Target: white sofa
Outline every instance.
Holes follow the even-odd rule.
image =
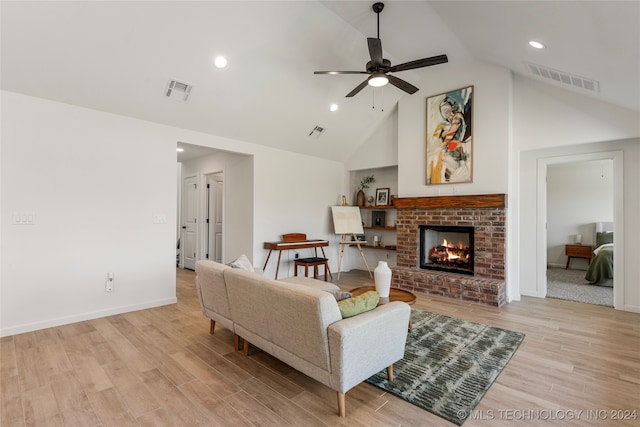
[[[207,260],[197,262],[196,266],[198,295],[204,315],[211,319],[211,334],[217,321],[236,335],[234,346],[238,350],[238,336],[245,340],[245,355],[249,342],[298,370],[337,391],[339,416],[345,416],[345,393],[356,385],[383,369],[387,368],[389,379],[393,378],[392,364],[403,357],[411,308],[406,303],[392,302],[353,317],[342,319],[336,299],[328,290],[340,290],[337,286],[318,280],[302,277],[274,280],[260,275]]]

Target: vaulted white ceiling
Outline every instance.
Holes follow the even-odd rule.
[[[376,15],[371,9],[372,1],[262,1],[130,2],[124,1],[88,2],[1,2],[2,89],[165,124],[335,160],[344,160],[392,113],[400,96],[426,96],[438,91],[427,84],[433,67],[396,74],[421,89],[415,95],[407,95],[391,85],[378,90],[368,87],[352,99],[344,96],[365,79],[363,75],[313,75],[314,70],[362,70],[369,59],[366,38],[376,36]],[[524,65],[526,61],[600,82],[600,92],[592,92],[541,79],[552,84],[640,112],[640,1],[494,1],[387,1],[380,17],[380,34],[385,57],[394,64],[446,53],[450,62],[436,67],[459,67],[476,60],[490,62],[535,79]],[[162,96],[170,78],[194,85],[188,103],[181,103]],[[226,55],[230,66],[221,70],[212,66],[215,55]],[[318,140],[307,136],[316,125],[327,129]],[[526,43],[535,38],[548,47],[536,52]],[[332,102],[340,105],[334,114],[328,110]]]

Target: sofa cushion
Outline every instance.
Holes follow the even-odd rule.
[[[299,359],[326,371],[330,370],[329,362],[327,329],[329,325],[342,319],[334,297],[325,292],[306,286],[278,281],[237,269],[229,269],[224,272],[233,318],[241,337],[243,329],[254,332],[262,340],[271,344],[271,349],[262,350],[276,352],[281,356],[286,353],[294,355]],[[292,360],[286,359],[294,367],[299,366]]]
[[[248,258],[245,254],[242,254],[235,260],[230,263],[231,268],[236,268],[251,272],[255,272],[255,269],[254,269],[252,264]]]
[[[353,317],[354,316],[374,309],[378,304],[380,297],[378,292],[374,291],[368,291],[358,296],[338,301],[338,306],[343,318]]]

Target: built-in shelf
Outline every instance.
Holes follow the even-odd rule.
[[[393,209],[396,207],[393,205],[383,205],[375,206],[371,205],[373,206],[361,206],[358,208],[363,209]]]
[[[378,230],[395,231],[398,229],[394,226],[388,226],[384,227],[380,226],[364,226],[363,229]]]
[[[361,248],[366,249],[383,250],[392,251],[396,251],[398,247],[394,246],[377,246],[365,245],[361,245]],[[353,247],[357,247],[358,246],[352,245]]]

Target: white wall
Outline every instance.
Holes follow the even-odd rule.
[[[330,241],[331,246],[324,249],[332,272],[337,272],[339,244],[339,236],[335,236],[330,206],[341,205],[341,196],[344,192],[344,163],[311,157],[289,152],[269,149],[262,147],[256,151],[255,161],[254,198],[254,263],[261,268],[269,252],[263,249],[264,242],[281,240],[281,235],[287,233],[305,233],[309,239],[325,239]],[[282,252],[282,262],[278,278],[293,275],[293,251]],[[273,253],[264,274],[274,278],[277,253]],[[299,251],[300,257],[313,256],[313,249],[304,249]]]
[[[449,67],[433,68],[422,86],[430,89],[422,89],[414,95],[401,98],[399,105],[398,172],[399,197],[413,197],[441,195],[507,193],[510,122],[510,72],[506,69],[477,62],[456,68]],[[471,85],[474,85],[473,116],[473,183],[464,184],[425,186],[426,98]]]
[[[363,144],[358,147],[355,151],[345,162],[345,169],[348,171],[393,166],[397,166],[398,162],[398,110],[396,106],[392,112],[388,119],[382,122],[369,136]]]
[[[228,219],[227,224],[242,236],[238,248],[231,242],[227,247],[228,253],[247,249],[246,233],[252,235],[248,255],[261,268],[267,253],[262,247],[264,241],[280,240],[281,234],[288,232],[306,232],[310,238],[327,238],[333,243],[327,251],[334,272],[337,266],[338,246],[330,214],[330,206],[339,204],[344,188],[344,167],[342,163],[276,150],[263,146],[114,115],[8,92],[2,92],[2,144],[1,209],[2,245],[0,307],[0,333],[4,336],[131,310],[175,302],[175,266],[177,177],[176,144],[180,141],[253,156],[253,194],[239,194],[227,202],[242,207],[243,214]],[[11,226],[11,212],[36,211],[37,224],[33,226]],[[104,284],[106,272],[115,272],[115,293],[104,294]],[[166,215],[166,224],[152,224],[155,214]],[[279,276],[293,274],[292,268],[284,262]],[[226,163],[226,172],[231,180],[235,164]],[[266,273],[273,277],[276,262],[272,259]]]
[[[2,190],[1,331],[3,336],[132,310],[175,302],[176,141],[164,133],[162,127],[141,121],[2,91]],[[12,225],[12,212],[35,212],[35,225]],[[115,273],[115,292],[105,294],[105,279],[108,272]],[[167,223],[153,224],[155,214],[165,215]]]
[[[594,236],[593,223],[600,221],[614,222],[613,164],[613,160],[598,160],[578,162],[551,164],[547,169],[547,262],[549,266],[566,267],[565,245],[575,243],[575,235],[582,235],[582,244],[593,245]],[[588,264],[586,259],[577,258],[571,260],[571,268],[588,269]]]

